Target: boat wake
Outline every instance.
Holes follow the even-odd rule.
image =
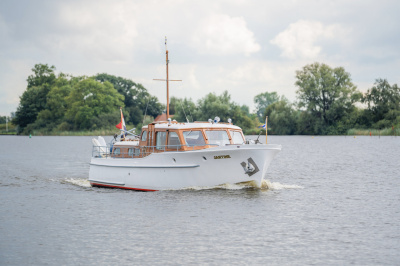
[[[63,180],[65,183],[69,183],[74,185],[87,188],[91,187],[90,182],[89,183],[88,179],[75,178],[67,178]]]
[[[260,187],[253,181],[239,183],[233,184],[228,183],[212,187],[189,187],[181,189],[170,189],[170,191],[175,190],[211,190],[215,189],[230,190],[238,190],[250,188],[256,189],[267,190],[271,190],[294,189],[303,189],[303,187],[298,185],[294,185],[282,184],[278,182],[272,182],[268,180],[263,179]],[[88,179],[74,178],[67,178],[62,181],[77,186],[88,188],[91,187],[90,183]]]
[[[275,190],[290,189],[302,189],[305,187],[297,185],[282,184],[278,182],[271,182],[268,180],[263,179],[262,181],[261,188],[264,189],[264,188],[269,189]]]

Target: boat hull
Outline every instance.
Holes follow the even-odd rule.
[[[218,147],[194,151],[154,153],[144,158],[92,158],[90,165],[89,180],[92,186],[97,186],[149,191],[181,189],[196,187],[213,187],[228,183],[232,184],[243,182],[254,181],[257,186],[261,185],[262,179],[266,177],[266,171],[271,161],[274,157],[281,149],[281,145],[227,145],[229,146]]]

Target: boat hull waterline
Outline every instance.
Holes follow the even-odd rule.
[[[262,181],[266,176],[266,172],[270,163],[275,156],[281,149],[281,145],[230,145],[200,150],[180,152],[171,152],[153,153],[143,158],[132,159],[128,158],[97,157],[93,157],[90,164],[89,179],[91,185],[94,186],[126,189],[147,191],[170,190],[198,187],[206,188],[218,186],[224,184],[232,184],[253,181],[257,187],[261,186]]]

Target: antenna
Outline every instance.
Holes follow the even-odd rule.
[[[183,107],[183,102],[182,104],[183,100],[182,99],[181,106],[183,111],[186,119],[188,124],[189,123],[190,123],[189,119],[188,119],[185,111]]]
[[[142,126],[144,123],[147,112],[147,109],[149,104],[150,98],[150,96],[148,96],[148,99],[146,107],[145,112],[143,119]]]
[[[166,79],[154,79],[152,80],[162,81],[166,81],[167,97],[167,120],[169,117],[169,81],[183,81],[181,80],[169,80],[168,65],[169,61],[168,56],[167,42],[167,38],[165,35],[165,39],[166,57]]]

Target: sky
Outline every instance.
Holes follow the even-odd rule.
[[[295,73],[306,65],[316,62],[324,63],[333,68],[342,67],[351,74],[352,81],[360,91],[366,92],[378,78],[386,78],[390,84],[400,84],[400,1],[379,0],[283,0],[279,1],[259,0],[209,0],[195,1],[173,0],[157,1],[153,0],[113,1],[91,0],[36,1],[0,0],[0,115],[9,115],[17,110],[19,98],[26,89],[26,80],[35,64],[55,65],[57,73],[91,76],[101,72],[126,78],[142,84],[163,103],[166,103],[165,82],[153,81],[154,78],[165,78],[165,35],[169,54],[169,77],[183,82],[170,82],[170,95],[181,98],[186,97],[196,101],[211,92],[219,95],[226,89],[235,103],[248,105],[254,111],[254,96],[261,93],[275,91],[292,102],[296,101]]]

